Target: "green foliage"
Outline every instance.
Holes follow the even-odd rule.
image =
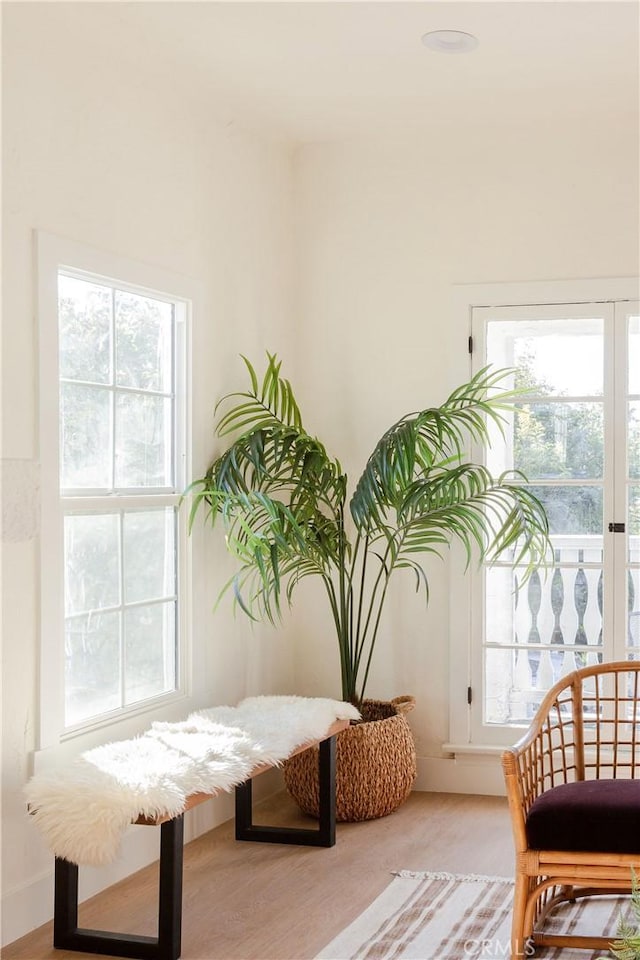
[[[562,487],[563,481],[598,478],[603,475],[604,435],[601,406],[597,404],[563,401],[551,385],[534,375],[532,354],[525,351],[519,357],[515,377],[515,388],[523,394],[514,407],[513,450],[515,466],[533,481],[537,479],[555,480],[557,484],[538,488],[536,492],[544,503],[553,533],[569,533],[602,534],[602,504],[599,491],[589,486]]]
[[[282,596],[291,604],[296,585],[307,576],[321,578],[329,603],[339,643],[343,698],[358,704],[363,698],[390,578],[396,569],[407,569],[415,575],[416,588],[428,600],[428,581],[421,557],[440,553],[455,539],[462,543],[469,563],[474,554],[490,561],[506,554],[528,574],[545,559],[549,545],[546,515],[537,498],[521,483],[523,476],[514,474],[493,478],[485,467],[464,461],[464,451],[469,441],[487,442],[489,423],[501,423],[516,394],[499,388],[508,371],[491,372],[486,367],[439,406],[404,417],[382,434],[347,504],[347,479],[338,460],[331,458],[320,441],[306,433],[290,383],[280,376],[281,362],[269,353],[262,381],[249,361],[243,357],[250,381],[248,390],[227,395],[216,406],[218,437],[236,436],[227,450],[215,459],[202,479],[192,485],[191,525],[201,508],[210,524],[222,523],[228,548],[238,561],[240,568],[221,593],[232,588],[237,605],[251,618],[275,621],[280,617]]]
[[[625,916],[620,917],[617,933],[617,938],[611,945],[610,954],[618,960],[640,960],[640,885],[634,870],[632,870],[631,912],[633,916],[634,924]],[[599,958],[599,960],[606,960],[606,958]]]

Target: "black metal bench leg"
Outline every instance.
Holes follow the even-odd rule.
[[[161,841],[159,887],[158,948],[158,960],[177,960],[181,951],[182,888],[183,876],[183,855],[184,815],[161,824]]]
[[[158,936],[154,938],[78,927],[78,866],[56,857],[55,866],[54,931],[54,948],[144,960],[178,960],[181,950],[181,931],[184,816],[180,815],[161,825],[158,912]]]
[[[322,845],[329,847],[335,845],[336,839],[336,738],[332,737],[320,743],[319,748],[319,831]]]
[[[236,840],[242,840],[330,847],[336,843],[335,787],[336,777],[336,741],[334,736],[320,742],[318,759],[319,765],[319,829],[280,827],[254,826],[252,820],[252,779],[236,787]]]
[[[70,936],[76,933],[78,928],[78,866],[65,860],[56,858],[55,863],[54,926],[53,944],[55,948],[64,949],[69,941]]]

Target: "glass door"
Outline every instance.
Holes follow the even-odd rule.
[[[548,510],[553,553],[549,568],[524,579],[521,570],[512,568],[508,560],[483,569],[475,599],[484,611],[480,636],[474,644],[472,669],[476,684],[481,681],[482,697],[473,696],[473,726],[485,730],[502,725],[527,724],[548,688],[563,675],[579,667],[615,657],[615,541],[608,524],[617,522],[614,509],[616,461],[614,305],[596,303],[482,308],[472,311],[478,368],[485,363],[512,370],[505,384],[521,392],[500,433],[496,428],[485,460],[494,474],[512,471],[516,482],[525,481]],[[640,381],[633,418],[629,415],[629,430],[640,431]],[[629,595],[638,596],[638,564],[633,585],[630,577]],[[627,485],[640,498],[640,470],[637,486]],[[636,346],[640,352],[640,330],[636,329]]]
[[[623,382],[623,406],[620,417],[623,427],[625,448],[627,453],[624,474],[624,484],[620,484],[622,501],[620,512],[621,521],[626,525],[627,537],[622,539],[620,562],[624,564],[625,572],[621,602],[624,606],[625,616],[624,632],[627,655],[631,659],[640,659],[640,304],[636,302],[616,305],[618,339],[625,347],[620,378]]]

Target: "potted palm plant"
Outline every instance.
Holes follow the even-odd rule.
[[[231,441],[192,488],[191,525],[201,508],[211,525],[222,524],[228,548],[238,562],[238,570],[220,591],[232,590],[237,606],[253,620],[279,621],[283,599],[290,605],[296,587],[304,578],[316,577],[324,589],[338,644],[343,699],[358,705],[365,721],[352,735],[360,742],[365,727],[380,729],[379,719],[395,721],[402,743],[377,745],[372,753],[384,757],[400,750],[409,756],[397,787],[388,786],[392,773],[383,774],[385,798],[376,801],[372,784],[352,785],[357,777],[349,745],[338,743],[338,819],[357,820],[392,812],[407,795],[415,776],[415,752],[405,715],[413,700],[406,696],[386,704],[364,698],[391,576],[400,568],[414,573],[418,590],[428,599],[428,581],[422,558],[439,553],[454,540],[461,542],[469,562],[473,555],[490,560],[506,555],[530,572],[544,560],[548,547],[548,524],[541,504],[513,474],[493,478],[485,466],[465,461],[464,452],[470,442],[487,442],[491,423],[501,424],[516,394],[501,387],[510,371],[483,369],[441,405],[404,416],[381,436],[349,498],[347,478],[338,460],[328,454],[323,444],[305,431],[291,384],[280,375],[281,364],[276,355],[267,354],[266,370],[260,379],[250,361],[243,357],[249,380],[247,390],[226,395],[216,406],[217,436]],[[313,782],[314,759],[302,753],[288,765],[284,778],[304,810],[317,811],[317,784]],[[370,753],[358,769],[371,769],[375,757]],[[340,798],[351,790],[361,798]]]

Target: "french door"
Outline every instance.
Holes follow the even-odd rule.
[[[511,370],[505,384],[521,391],[501,433],[496,428],[485,459],[492,472],[520,471],[548,511],[553,553],[548,567],[525,580],[522,569],[513,569],[508,558],[482,571],[473,588],[472,611],[475,625],[471,656],[473,738],[490,743],[492,730],[526,724],[548,688],[566,672],[604,660],[640,658],[640,313],[637,301],[613,301],[472,308],[475,369],[487,364]]]

